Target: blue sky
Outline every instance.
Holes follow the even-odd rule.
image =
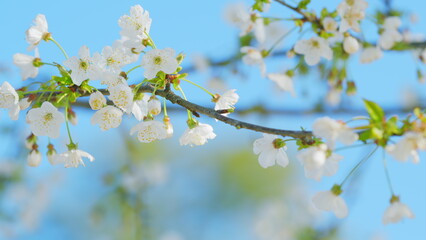
[[[226,0],[208,1],[183,0],[179,1],[103,1],[99,0],[87,1],[21,1],[0,1],[0,26],[4,34],[0,41],[0,63],[6,65],[10,71],[0,75],[0,82],[8,81],[17,87],[21,84],[18,69],[11,64],[13,53],[26,52],[25,31],[38,13],[45,14],[49,25],[49,30],[67,51],[69,55],[76,55],[81,45],[88,45],[92,52],[101,51],[103,47],[120,38],[117,21],[120,16],[128,13],[130,6],[140,4],[149,11],[152,19],[151,35],[159,48],[172,47],[178,52],[184,52],[188,57],[185,62],[190,64],[190,56],[196,52],[219,58],[225,57],[236,50],[236,37],[238,31],[225,23],[222,16],[225,4],[231,2]],[[422,234],[423,225],[426,221],[426,209],[424,205],[426,194],[421,188],[426,179],[424,162],[416,165],[410,163],[402,164],[389,159],[389,166],[396,192],[401,194],[402,201],[410,205],[416,215],[416,220],[408,220],[396,225],[385,226],[381,225],[381,217],[389,198],[380,157],[382,153],[376,153],[376,157],[372,158],[363,168],[363,175],[360,179],[356,195],[343,196],[347,199],[354,198],[349,217],[341,221],[349,239],[366,239],[377,233],[382,233],[390,239],[415,239]],[[356,56],[351,67],[351,73],[358,86],[358,95],[350,99],[350,104],[359,109],[362,105],[362,98],[373,100],[387,107],[401,106],[401,89],[410,88],[424,96],[425,86],[416,82],[415,73],[416,66],[410,53],[398,54],[386,52],[384,58],[370,65],[360,65]],[[295,85],[300,97],[295,99],[288,95],[272,94],[273,86],[270,82],[260,77],[258,69],[249,70],[247,80],[227,78],[229,87],[238,89],[241,99],[237,106],[248,106],[253,103],[263,103],[269,106],[294,109],[300,106],[310,106],[321,94],[307,100],[302,98],[301,87],[315,86],[311,89],[325,89],[316,76],[306,79],[296,79]],[[297,129],[302,125],[309,128],[316,115],[308,116],[273,116],[269,118],[251,117],[246,120],[280,128]],[[328,189],[334,182],[339,182],[366,150],[344,152],[346,158],[338,175],[321,182],[306,181],[312,192]],[[394,1],[396,5],[409,12],[417,13],[420,21],[412,27],[414,31],[426,33],[426,15],[417,9],[426,9],[426,1]],[[87,135],[90,116],[86,113],[81,119],[82,130],[76,130],[76,135],[81,141],[81,145],[88,151],[97,146]],[[42,43],[40,47],[41,58],[45,61],[54,61],[61,62],[65,59],[53,44]],[[233,129],[202,118],[217,128],[218,136],[214,147],[220,148],[220,142],[228,142],[234,136]],[[81,172],[66,172],[72,180],[82,176],[96,182],[98,175],[90,176],[91,170],[86,169]],[[209,105],[209,99],[199,90],[189,98]],[[242,143],[257,138],[260,134],[243,132],[238,134]],[[178,115],[175,122],[176,132],[181,133],[185,127],[183,118]],[[281,6],[274,4],[270,14],[284,13],[292,16],[290,11],[283,11]],[[206,85],[206,75],[197,74],[189,79]],[[104,133],[96,129],[89,132],[94,135],[115,137],[118,133]],[[47,170],[29,169],[30,175],[40,176]],[[339,1],[326,1],[327,6],[333,8]],[[49,75],[52,69],[46,67],[41,70],[42,74]],[[98,148],[93,154],[98,154],[98,158],[106,157]],[[313,1],[313,7],[317,8],[324,1]],[[340,115],[335,118],[348,119],[352,115]],[[283,67],[272,64],[272,69],[279,71]],[[291,61],[282,60],[287,68]],[[2,121],[7,121],[3,112]],[[177,142],[179,137],[175,136],[173,141]],[[374,32],[367,24],[368,31]],[[62,198],[73,197],[65,194]],[[285,41],[284,46],[292,44]],[[136,75],[142,73],[135,70]],[[77,186],[84,184],[76,182]]]

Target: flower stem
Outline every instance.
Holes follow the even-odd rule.
[[[164,117],[168,117],[166,105],[166,98],[163,98],[163,105],[164,113]]]
[[[180,85],[179,87],[178,85],[178,89],[181,93],[184,99],[187,100],[187,99],[183,90]],[[192,114],[191,111],[187,110],[188,118],[190,120],[194,119],[192,118]]]
[[[267,51],[268,55],[274,50],[272,49],[275,49],[280,42],[292,32],[298,27],[293,27],[292,29],[285,33],[273,44],[271,48]]]
[[[343,186],[347,180],[348,180],[350,176],[352,176],[355,171],[367,160],[375,153],[378,148],[378,146],[376,146],[372,151],[359,162],[358,163],[349,173],[345,178],[340,185],[341,186]]]
[[[369,142],[371,143],[361,143],[361,144],[346,146],[337,148],[333,151],[335,152],[348,149],[359,147],[373,144],[373,142]]]
[[[66,52],[58,42],[51,37],[51,38],[48,39],[51,40],[55,45],[56,43],[56,45],[62,52],[66,58],[67,59],[69,58]]]
[[[154,49],[156,49],[157,48],[153,40],[150,36],[145,30],[144,33],[145,33],[152,44]]]
[[[385,150],[383,148],[382,155],[383,153],[382,159],[383,157],[383,164],[386,177],[386,178],[390,192],[391,192],[391,193],[393,197],[394,193],[390,177],[389,172],[387,166],[387,162],[385,154]]]
[[[69,124],[68,113],[69,105],[69,101],[68,99],[65,109],[65,118],[67,131],[71,146],[72,145],[74,145],[74,142],[73,142],[70,130]]]
[[[184,78],[180,79],[183,80],[195,86],[196,86],[204,91],[212,97],[216,96],[213,94],[205,88],[191,81]]]
[[[134,67],[127,71],[126,74],[127,75],[134,70],[142,66],[140,65],[138,65]]]

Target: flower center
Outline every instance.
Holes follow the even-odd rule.
[[[45,122],[48,122],[52,120],[53,118],[53,114],[52,113],[48,113],[46,114],[45,114],[44,118]]]
[[[88,63],[84,61],[80,61],[80,64],[79,65],[81,69],[86,70],[88,69]]]
[[[320,46],[320,45],[319,41],[315,40],[312,40],[311,43],[312,47],[317,48],[321,47]]]
[[[158,56],[154,58],[154,64],[159,65],[163,62],[162,61],[161,57]]]

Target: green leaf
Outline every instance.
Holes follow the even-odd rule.
[[[301,9],[305,9],[305,10],[307,9],[307,5],[312,1],[310,0],[303,0],[298,4],[298,8]]]
[[[254,4],[252,5],[252,9],[255,10],[260,11],[258,12],[263,12],[264,10],[264,5],[267,4],[268,4],[272,1],[268,0],[256,0]]]
[[[372,122],[379,123],[384,119],[385,115],[383,109],[377,104],[375,102],[364,99],[364,101],[363,99],[367,111],[371,118]]]
[[[372,138],[372,133],[371,129],[367,129],[369,130],[364,131],[359,134],[359,140],[363,141],[363,142],[367,141],[367,140]]]

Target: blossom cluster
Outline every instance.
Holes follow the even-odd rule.
[[[155,95],[156,91],[163,90],[171,85],[187,99],[180,84],[181,80],[200,86],[184,78],[188,75],[181,72],[180,64],[184,58],[184,54],[177,54],[173,48],[158,49],[149,34],[152,22],[148,12],[138,4],[130,8],[130,14],[121,16],[118,21],[121,38],[109,46],[104,47],[101,52],[91,52],[88,46],[81,46],[77,56],[69,56],[48,30],[48,24],[45,16],[41,14],[37,15],[32,26],[26,31],[26,40],[30,44],[28,51],[35,51],[34,56],[18,53],[13,56],[14,62],[21,70],[22,80],[37,77],[40,66],[49,65],[55,67],[59,70],[60,76],[53,76],[49,81],[40,84],[39,88],[31,91],[28,86],[15,90],[10,83],[4,82],[0,88],[0,107],[9,110],[10,119],[17,120],[21,110],[29,109],[26,114],[26,121],[29,125],[32,133],[27,139],[26,144],[30,151],[28,158],[28,165],[35,167],[41,163],[42,156],[37,143],[38,137],[45,136],[49,138],[47,157],[51,164],[63,164],[67,167],[77,167],[84,164],[83,157],[93,162],[94,158],[91,154],[78,149],[78,145],[72,139],[69,123],[77,124],[77,117],[71,106],[81,97],[88,96],[88,102],[91,109],[95,111],[91,119],[91,124],[99,126],[103,132],[120,126],[124,115],[132,115],[139,123],[130,129],[130,135],[136,135],[140,142],[147,143],[172,137],[173,133],[173,127],[166,110],[166,103],[164,98],[164,111],[160,99]],[[188,128],[180,138],[180,144],[193,146],[205,144],[208,140],[216,137],[211,126],[200,122],[193,117],[193,113],[188,110]],[[224,116],[232,112],[239,98],[235,89],[230,90],[221,95],[212,93],[201,87],[210,95],[215,103],[215,110],[221,111]],[[42,62],[37,46],[43,41],[52,42],[57,45],[67,59],[62,64]],[[69,138],[68,151],[58,154],[50,139],[56,139],[61,135],[60,128],[65,123]],[[136,84],[129,84],[129,73],[138,68],[142,68],[144,79]],[[150,94],[144,93],[139,89],[146,85],[150,86],[155,90]],[[139,62],[136,66],[127,71],[123,71],[129,64]],[[163,112],[163,117],[162,121],[154,119]],[[99,91],[99,86],[105,88]]]
[[[355,130],[360,129],[365,129],[365,127],[349,127],[344,121],[337,121],[328,117],[323,117],[319,118],[313,123],[312,130],[313,137],[310,141],[300,141],[300,138],[297,143],[302,150],[298,152],[296,157],[303,166],[306,177],[319,181],[325,176],[332,176],[336,174],[339,168],[339,164],[344,158],[343,156],[335,153],[337,143],[349,146],[359,140],[366,142],[372,138],[377,146],[367,157],[361,160],[347,176],[341,184],[335,184],[330,191],[319,192],[312,199],[313,203],[318,209],[326,211],[331,211],[339,218],[345,218],[348,214],[348,208],[341,195],[343,191],[342,187],[346,181],[354,171],[374,153],[378,147],[383,147],[383,149],[397,161],[405,162],[411,159],[415,163],[420,162],[418,151],[425,151],[426,147],[425,114],[417,108],[414,112],[418,119],[411,122],[405,121],[401,127],[396,122],[396,118],[391,118],[386,122],[383,123],[381,109],[376,105],[366,100],[366,107],[370,114],[370,123],[374,128],[363,133]],[[259,155],[258,161],[261,166],[265,168],[273,166],[277,164],[285,168],[289,163],[289,158],[286,153],[287,147],[286,142],[297,139],[291,139],[284,140],[275,135],[268,134],[264,134],[262,138],[255,140],[253,147],[254,153]],[[383,216],[383,224],[399,222],[404,218],[414,218],[414,215],[407,205],[400,202],[399,197],[394,194],[391,187],[392,196],[390,200],[391,204],[386,210]],[[394,144],[389,141],[390,136],[387,130],[397,135],[401,134],[400,140]],[[383,124],[386,126],[374,126],[377,124]],[[361,119],[369,120],[368,116]],[[379,135],[376,134],[381,131],[384,131]],[[386,129],[380,129],[380,127],[386,127]]]

